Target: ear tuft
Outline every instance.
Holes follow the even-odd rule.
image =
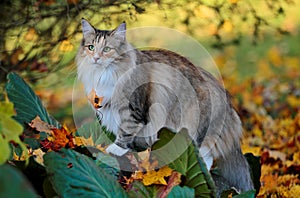
[[[82,30],[84,35],[88,34],[89,33],[95,33],[95,30],[93,26],[91,25],[90,24],[88,21],[83,18],[82,18],[81,22],[82,26]]]
[[[121,23],[115,30],[113,30],[112,34],[117,36],[121,38],[123,40],[127,39],[126,38],[126,23],[125,22]]]

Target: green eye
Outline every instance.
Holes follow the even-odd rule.
[[[108,52],[112,49],[111,48],[107,46],[103,48],[103,52]]]
[[[94,51],[94,45],[88,45],[88,49],[91,51]]]

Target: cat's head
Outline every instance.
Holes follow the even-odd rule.
[[[116,29],[112,30],[101,30],[97,29],[90,24],[86,19],[82,19],[81,24],[82,22],[82,29],[83,37],[80,48],[79,52],[81,57],[84,57],[86,62],[87,60],[89,64],[95,64],[105,66],[116,60],[120,59],[121,55],[127,50],[126,45],[126,26],[125,22],[121,23]]]

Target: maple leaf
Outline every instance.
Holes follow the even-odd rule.
[[[38,115],[36,118],[32,120],[29,124],[29,126],[39,132],[46,132],[49,136],[45,139],[40,141],[41,146],[42,144],[42,149],[46,151],[50,150],[57,151],[64,147],[70,148],[74,148],[77,144],[76,140],[73,135],[71,131],[64,125],[59,129],[42,121]]]
[[[93,146],[95,145],[93,140],[91,135],[88,139],[87,137],[87,139],[83,137],[76,137],[78,136],[74,137],[74,144],[76,144],[78,146],[84,145],[85,146]]]
[[[71,131],[65,126],[64,126],[60,129],[54,128],[53,131],[53,137],[54,139],[53,144],[54,142],[52,150],[58,151],[59,149],[65,147],[74,148],[75,146],[73,141],[73,137]]]
[[[129,179],[125,179],[127,184],[128,185],[134,181],[135,180],[141,180],[144,185],[147,186],[154,184],[161,185],[167,185],[167,183],[166,178],[172,175],[173,171],[174,170],[170,168],[167,166],[163,166],[165,167],[158,168],[158,161],[156,160],[151,159],[150,155],[151,153],[149,148],[147,151],[141,152],[138,153],[138,158],[137,158],[132,155],[127,155],[127,157],[130,161],[132,165],[134,165],[137,170],[134,173]]]

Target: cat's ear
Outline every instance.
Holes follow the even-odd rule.
[[[82,26],[82,29],[83,35],[86,35],[90,33],[95,33],[95,30],[93,26],[91,25],[90,24],[88,21],[83,18],[82,18],[81,22]]]
[[[112,31],[111,35],[117,36],[118,37],[122,39],[123,40],[127,39],[126,38],[126,23],[124,22],[120,24],[116,29]]]

